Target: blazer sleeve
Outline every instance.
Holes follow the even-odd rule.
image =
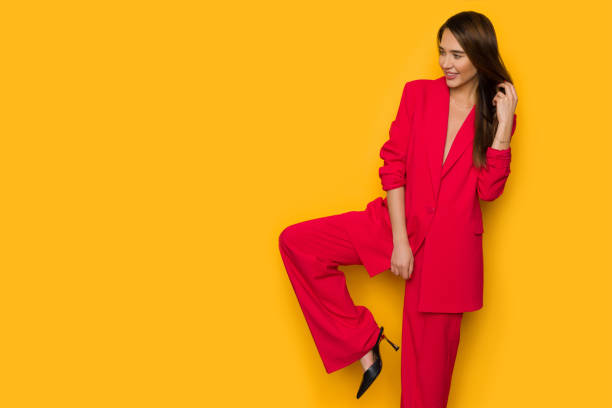
[[[379,169],[379,175],[383,190],[386,191],[400,187],[405,186],[406,182],[406,159],[408,144],[410,137],[410,125],[412,113],[412,105],[410,89],[412,81],[408,81],[404,86],[398,110],[395,119],[391,124],[389,131],[389,137],[380,150],[380,157],[384,163]]]
[[[480,171],[478,178],[477,191],[480,199],[486,201],[492,201],[499,197],[503,192],[505,185],[510,173],[511,151],[511,147],[501,150],[488,147],[486,153],[486,164]],[[514,135],[516,127],[516,114],[514,114],[511,136]]]

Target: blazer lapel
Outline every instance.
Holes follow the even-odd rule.
[[[442,165],[443,159],[445,143],[448,130],[450,91],[443,76],[433,82],[432,93],[433,102],[431,105],[431,110],[427,114],[430,127],[428,142],[428,160],[434,199],[437,199],[441,180],[448,172],[452,166],[459,158],[473,140],[474,132],[474,119],[476,106],[473,107],[462,124],[452,144],[447,157]]]
[[[441,177],[443,178],[448,172],[453,165],[465,151],[468,145],[469,145],[473,142],[474,132],[474,119],[476,106],[473,106],[471,110],[462,124],[453,142],[443,166]],[[444,140],[446,137],[447,130],[445,127]],[[444,147],[444,141],[443,143],[443,149]]]
[[[434,81],[432,85],[430,98],[434,102],[430,104],[430,109],[427,113],[427,123],[429,124],[428,151],[428,160],[433,194],[434,200],[437,200],[438,192],[441,178],[443,153],[448,117],[449,105],[449,96],[444,76]]]

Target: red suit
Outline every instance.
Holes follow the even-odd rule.
[[[397,114],[390,127],[389,138],[379,151],[384,163],[379,170],[383,191],[405,186],[405,209],[408,238],[415,258],[413,275],[405,284],[401,355],[402,359],[402,408],[442,408],[446,406],[452,371],[459,340],[459,329],[463,312],[479,310],[483,305],[483,260],[482,243],[483,225],[479,199],[492,201],[501,195],[510,172],[510,149],[498,150],[489,147],[486,152],[486,167],[478,169],[472,165],[475,107],[471,110],[458,132],[443,164],[443,158],[448,122],[450,95],[444,76],[434,80],[422,79],[406,82]],[[348,212],[298,223],[285,228],[279,238],[281,255],[297,297],[327,372],[333,372],[358,360],[375,345],[379,326],[366,306],[355,306],[347,290],[344,274],[338,270],[337,265],[363,264],[371,277],[389,269],[393,246],[391,225],[386,198],[379,197],[367,204],[365,210]],[[392,338],[393,330],[386,327],[386,333]],[[512,135],[517,127],[514,115]]]

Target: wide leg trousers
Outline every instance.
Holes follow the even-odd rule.
[[[345,276],[338,266],[363,264],[347,230],[347,222],[355,222],[355,211],[304,221],[284,228],[279,238],[280,253],[289,278],[327,374],[359,361],[376,343],[379,327],[373,315],[365,306],[355,305],[348,291]],[[433,313],[417,311],[419,280],[423,271],[421,267],[424,247],[415,255],[414,270],[410,280],[397,279],[405,285],[401,346],[401,408],[446,408],[454,364],[459,342],[462,313]],[[380,344],[384,361],[384,344]]]

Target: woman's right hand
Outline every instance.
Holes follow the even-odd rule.
[[[394,242],[394,246],[391,258],[391,272],[397,276],[401,276],[405,280],[410,279],[413,272],[414,262],[414,257],[408,239],[397,242]]]

